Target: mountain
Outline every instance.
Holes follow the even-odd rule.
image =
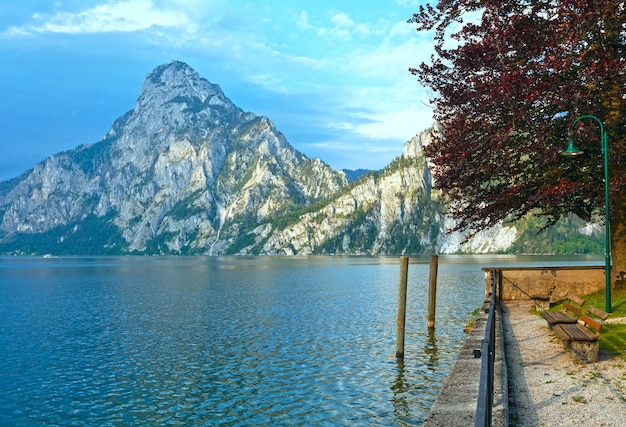
[[[355,182],[356,181],[362,176],[372,171],[365,169],[350,170],[348,169],[342,169],[342,171],[345,175],[348,182],[349,183]]]
[[[51,156],[23,176],[0,186],[1,242],[4,247],[32,251],[119,253],[223,253],[242,227],[326,198],[347,184],[346,177],[317,159],[312,160],[295,150],[269,119],[242,111],[225,96],[219,87],[202,78],[186,64],[175,61],[158,67],[146,77],[134,108],[118,119],[101,141]]]
[[[424,132],[407,143],[404,154],[396,159],[380,173],[370,172],[335,195],[317,204],[314,209],[300,212],[287,223],[272,223],[254,230],[256,243],[242,249],[242,253],[290,254],[417,254],[430,253],[436,249],[441,233],[442,224],[441,205],[431,198],[432,178],[421,149],[422,144],[429,139],[429,132]],[[413,151],[414,146],[421,147]]]
[[[501,226],[482,232],[466,242],[464,235],[446,233],[454,224],[444,215],[445,203],[432,189],[432,177],[422,148],[430,142],[430,129],[406,142],[403,153],[381,171],[335,171],[319,159],[310,159],[293,148],[268,118],[243,111],[227,98],[218,85],[212,84],[183,62],[174,61],[158,67],[146,76],[134,108],[116,120],[101,141],[51,156],[17,178],[0,183],[0,254],[170,254],[245,255],[368,254],[375,255],[503,252],[515,247],[525,250],[537,248],[525,242],[535,240],[532,235],[519,242],[527,229],[538,228],[533,220]],[[570,242],[573,228],[587,225],[573,222],[561,231]],[[576,247],[589,251],[588,241]]]

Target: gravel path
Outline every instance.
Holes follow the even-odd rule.
[[[575,363],[568,351],[564,350],[560,342],[550,330],[546,322],[540,316],[531,314],[531,305],[527,303],[508,303],[503,307],[501,319],[504,323],[504,339],[508,373],[509,391],[509,426],[514,427],[525,427],[577,425],[592,426],[611,426],[622,427],[626,425],[626,352],[624,357],[610,356],[601,352],[597,363],[589,364]]]

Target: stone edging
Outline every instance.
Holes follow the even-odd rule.
[[[454,365],[445,380],[423,424],[424,427],[466,427],[474,425],[480,376],[481,358],[474,358],[474,350],[480,349],[485,332],[488,314],[484,311],[489,309],[489,301],[486,301],[475,320],[474,326],[468,335]],[[496,355],[494,369],[494,387],[493,426],[508,426],[508,395],[507,370],[502,337],[504,336],[500,319],[499,306],[496,312]]]

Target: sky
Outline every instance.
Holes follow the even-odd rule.
[[[429,60],[434,47],[433,34],[419,33],[407,21],[427,0],[205,0],[25,0],[0,3],[0,182],[18,176],[53,154],[100,140],[116,119],[133,108],[145,76],[159,65],[178,60],[188,64],[209,81],[220,86],[227,97],[243,110],[269,117],[295,148],[311,158],[319,158],[335,169],[380,169],[402,153],[404,143],[433,124],[430,94],[407,69]]]

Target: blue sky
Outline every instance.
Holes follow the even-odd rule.
[[[401,153],[405,141],[432,125],[432,110],[428,106],[429,94],[407,70],[430,57],[433,47],[432,34],[419,34],[406,22],[425,0],[314,0],[84,0],[50,1],[26,0],[0,3],[0,181],[15,177],[55,153],[100,140],[116,118],[133,108],[146,74],[159,65],[175,60],[184,61],[211,82],[220,85],[227,97],[244,110],[269,117],[295,148],[312,158],[319,157],[334,168],[381,168]]]

